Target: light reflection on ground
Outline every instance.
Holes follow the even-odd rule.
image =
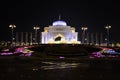
[[[12,61],[11,65],[10,62],[6,60],[7,61],[3,61],[0,65],[1,66],[0,71],[0,80],[120,80],[120,61],[107,61],[107,62],[103,60],[99,61],[95,60],[89,61],[91,62],[84,63],[80,61],[70,61],[72,60],[66,61],[58,61],[54,60],[50,61],[49,60],[32,62],[26,61],[28,62],[23,61],[19,62],[21,61],[16,62]]]
[[[41,69],[46,70],[54,69],[58,69],[71,68],[79,67],[81,64],[82,63],[74,63],[60,62],[53,62],[49,61],[51,62],[41,62],[46,65],[41,66]]]

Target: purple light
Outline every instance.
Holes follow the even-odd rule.
[[[31,56],[32,53],[24,53],[20,55],[18,56]]]
[[[23,52],[24,48],[20,47],[18,48],[16,48],[16,52]]]
[[[7,56],[8,55],[15,55],[13,54],[17,55],[16,54],[19,56],[31,56],[31,55],[33,51],[29,50],[28,47],[18,47],[20,48],[16,48],[14,52],[10,52],[9,49],[6,49],[2,50],[1,54],[0,52],[1,57],[3,55]]]
[[[6,52],[8,53],[4,52],[2,53],[0,53],[0,55],[12,55],[14,53],[10,52]]]
[[[98,58],[105,57],[105,55],[104,55],[99,52],[93,52],[90,56],[90,58]]]
[[[58,58],[63,59],[66,57],[61,56]]]

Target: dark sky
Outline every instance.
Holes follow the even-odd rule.
[[[1,6],[0,25],[1,26],[0,33],[1,31],[0,36],[1,36],[0,40],[9,40],[10,34],[11,34],[11,30],[8,26],[11,24],[15,24],[16,26],[15,32],[34,32],[33,29],[34,26],[38,26],[40,27],[40,31],[43,31],[44,27],[51,25],[52,25],[52,22],[58,20],[59,13],[61,16],[61,20],[66,21],[69,26],[73,26],[75,27],[77,32],[79,32],[79,35],[77,36],[81,36],[81,27],[84,26],[88,27],[88,32],[92,33],[101,33],[101,32],[105,35],[106,35],[106,31],[105,27],[107,24],[112,26],[112,28],[110,30],[110,38],[112,42],[120,42],[120,35],[119,37],[120,31],[119,32],[120,28],[120,19],[120,5],[118,1],[112,0],[93,0],[95,1],[89,0],[76,0],[78,1],[72,0],[49,0],[22,0],[18,0],[14,1],[10,0],[3,3],[3,6]]]

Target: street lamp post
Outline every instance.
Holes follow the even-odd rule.
[[[12,45],[14,40],[15,39],[14,36],[14,28],[16,28],[16,25],[12,24],[8,26],[11,28],[12,33],[11,40]]]
[[[109,47],[110,40],[109,39],[109,29],[112,27],[107,25],[105,28],[106,28],[107,32],[107,47]]]
[[[35,43],[37,43],[37,30],[41,29],[38,27],[33,27],[33,28],[35,31]]]
[[[82,37],[82,42],[84,45],[85,37],[85,31],[89,28],[85,27],[80,28],[83,30]]]

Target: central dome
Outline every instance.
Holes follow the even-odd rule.
[[[67,26],[67,23],[64,21],[62,21],[58,20],[60,21],[54,21],[52,25],[53,26]]]

